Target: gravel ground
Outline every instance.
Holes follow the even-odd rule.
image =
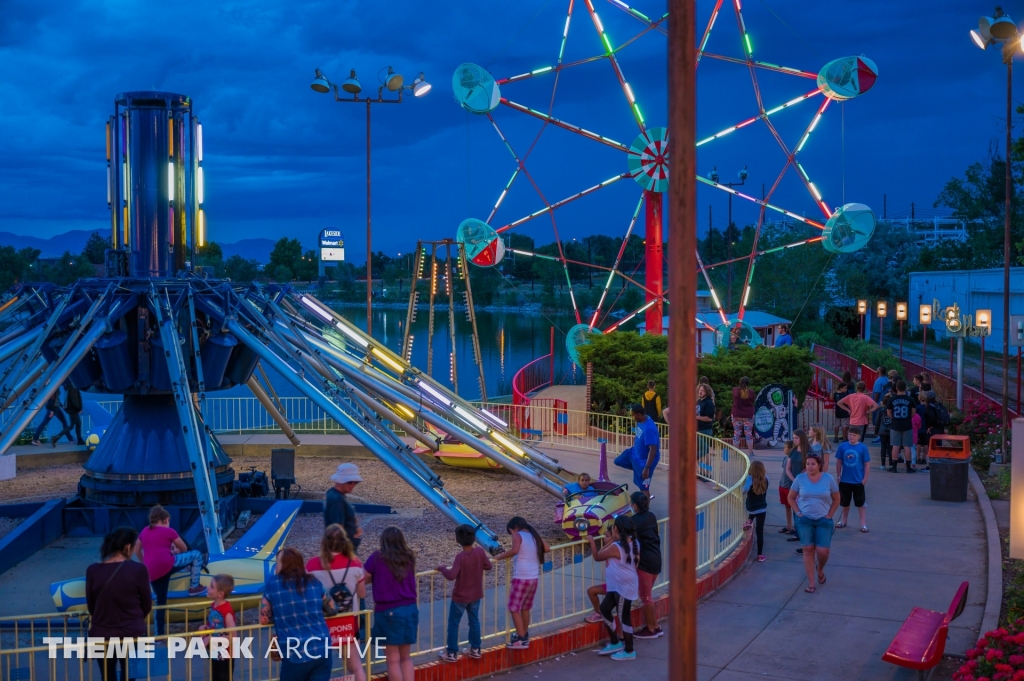
[[[454,525],[380,461],[360,460],[358,464],[363,481],[351,496],[351,501],[389,505],[399,513],[391,515],[362,515],[359,520],[365,530],[360,554],[365,557],[375,550],[379,532],[388,525],[400,526],[417,555],[417,570],[431,569],[443,562],[450,564],[458,548],[454,540]],[[565,543],[567,539],[559,526],[552,522],[555,499],[527,481],[506,472],[459,469],[430,461],[429,466],[442,478],[448,491],[500,537],[507,547],[511,542],[503,529],[509,518],[517,514],[526,518],[550,544]],[[18,500],[41,500],[73,496],[83,469],[78,463],[19,472],[16,478],[0,482],[0,503]],[[329,477],[341,461],[317,457],[296,457],[296,478],[302,487],[296,498],[321,500],[330,484]],[[300,550],[306,559],[318,553],[323,529],[322,518],[319,514],[305,514],[297,518],[286,543]],[[234,458],[232,466],[238,471],[254,466],[261,470],[270,471],[270,457],[239,456]],[[242,534],[236,530],[229,540],[230,544]],[[5,532],[0,525],[0,536]]]

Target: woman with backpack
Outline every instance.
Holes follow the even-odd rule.
[[[923,470],[931,469],[927,464],[928,444],[932,436],[945,434],[945,428],[949,425],[950,417],[947,409],[938,401],[934,391],[924,392],[923,428],[919,435],[919,443],[923,444],[922,454],[925,458]]]
[[[320,556],[311,558],[306,565],[306,571],[320,582],[337,607],[338,615],[358,612],[362,601],[366,595],[365,572],[343,527],[338,524],[332,524],[326,528],[322,539]],[[347,643],[341,648],[341,655],[354,681],[365,681],[365,674],[360,658],[351,656],[351,645]],[[353,639],[357,636],[359,627],[357,618]]]

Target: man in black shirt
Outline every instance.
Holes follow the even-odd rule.
[[[913,445],[912,434],[912,419],[915,407],[913,398],[906,393],[906,383],[900,379],[896,384],[896,394],[888,400],[887,414],[891,418],[889,438],[892,449],[890,459],[890,471],[896,472],[898,461],[905,460],[900,455],[900,448],[906,449],[907,453],[906,462],[907,473],[916,472],[916,468],[912,464],[910,453]]]
[[[357,551],[361,542],[362,531],[360,527],[354,510],[351,505],[347,502],[346,495],[352,492],[357,484],[363,480],[359,474],[358,467],[351,463],[345,463],[338,466],[335,473],[329,479],[334,483],[333,487],[327,490],[324,508],[324,516],[325,528],[333,524],[340,524],[343,528]]]

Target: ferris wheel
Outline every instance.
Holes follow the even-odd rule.
[[[612,7],[626,13],[639,24],[637,32],[618,44],[609,34],[592,0],[569,0],[564,23],[557,37],[557,56],[552,63],[521,74],[496,78],[481,66],[467,62],[456,69],[452,80],[456,101],[467,111],[487,118],[513,159],[513,170],[486,219],[468,218],[459,226],[457,239],[465,245],[470,262],[479,266],[495,266],[507,253],[557,262],[564,273],[577,323],[567,338],[571,356],[576,357],[573,346],[583,343],[599,324],[613,283],[618,276],[645,292],[645,303],[603,330],[606,334],[645,311],[648,333],[661,333],[665,299],[662,275],[662,193],[668,190],[668,129],[647,123],[617,54],[640,38],[666,32],[667,14],[652,18],[619,0],[609,0]],[[869,206],[853,202],[832,209],[798,158],[831,102],[851,100],[870,89],[877,79],[877,66],[863,55],[830,60],[816,73],[762,61],[754,57],[751,34],[744,20],[741,0],[731,0],[742,58],[709,51],[711,35],[723,10],[724,0],[716,0],[695,56],[695,69],[705,60],[718,60],[749,71],[753,95],[748,116],[705,136],[698,133],[697,148],[705,148],[719,139],[757,124],[765,125],[782,150],[784,162],[772,186],[759,200],[713,177],[696,177],[700,182],[760,207],[751,253],[725,261],[705,263],[696,252],[697,264],[710,291],[721,324],[698,320],[726,344],[731,331],[758,341],[760,337],[743,320],[758,257],[788,248],[817,245],[832,253],[849,253],[865,247],[875,230],[875,217]],[[612,185],[632,179],[638,186],[638,200],[624,228],[621,245],[611,268],[569,259],[559,234],[557,210]],[[594,143],[618,150],[625,156],[621,172],[563,198],[549,198],[535,178],[527,159],[548,126],[568,131]],[[556,115],[558,82],[564,72],[603,60],[609,64],[608,76],[618,87],[609,87],[619,105],[628,108],[636,129],[605,134],[583,128]],[[707,273],[715,267],[744,261],[748,263],[737,318],[731,324]],[[505,247],[502,234],[541,217],[551,221],[558,255],[534,253]],[[595,268],[608,272],[597,308],[585,319],[581,316],[569,273],[569,264]],[[792,168],[821,213],[821,219],[810,218],[777,204],[773,198],[783,178]],[[533,144],[523,151],[514,147],[499,124],[496,110],[500,107],[544,122]],[[767,249],[758,246],[769,211],[807,226],[807,239]],[[763,71],[814,81],[814,87],[793,98],[777,102],[763,92],[758,77]],[[621,269],[626,246],[645,207],[645,280],[642,284]],[[509,217],[499,213],[512,185],[523,177],[539,195],[544,207],[529,214]],[[516,83],[549,78],[552,90],[543,110],[523,103],[516,96]],[[569,61],[564,59],[570,31],[589,24],[596,51],[591,57]],[[797,139],[787,141],[772,120],[779,116],[793,116],[810,101],[819,103]]]

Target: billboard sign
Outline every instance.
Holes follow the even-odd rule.
[[[319,253],[319,258],[321,262],[337,262],[344,261],[344,240],[341,230],[335,229],[325,229],[320,232],[318,239]]]

